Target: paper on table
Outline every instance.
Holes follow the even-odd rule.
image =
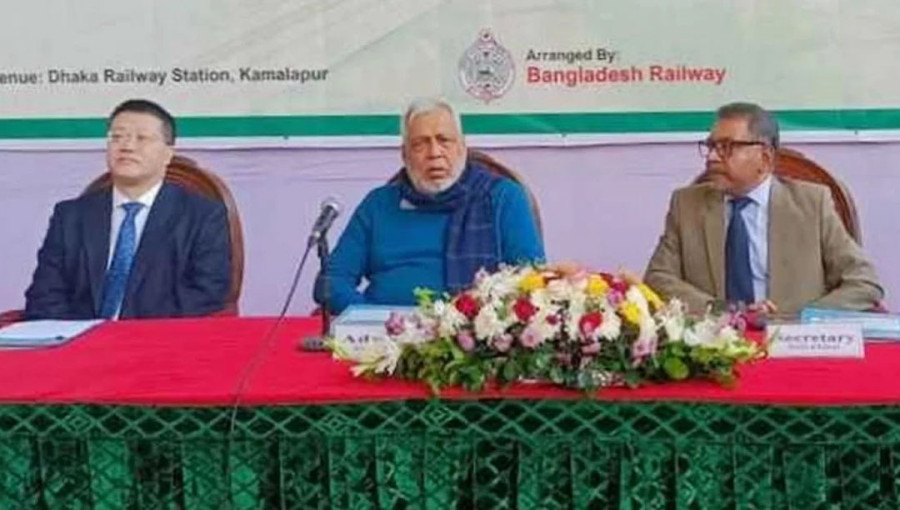
[[[0,347],[40,347],[60,345],[83,333],[102,322],[101,318],[91,320],[44,320],[17,322],[0,329]]]
[[[868,339],[895,340],[900,339],[900,316],[894,314],[852,311],[809,307],[802,310],[800,320],[804,323],[831,323],[835,322],[846,323],[857,323],[861,325],[864,337]]]
[[[415,309],[415,307],[405,306],[381,305],[359,304],[348,306],[339,316],[335,318],[335,323],[368,323],[379,322],[383,324],[390,316],[393,311],[402,314],[411,314]]]

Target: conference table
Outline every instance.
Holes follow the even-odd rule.
[[[563,508],[900,508],[900,344],[867,342],[865,360],[766,360],[742,368],[738,386],[728,389],[706,381],[607,389],[590,395],[542,384],[520,384],[474,394],[451,388],[434,397],[424,385],[408,381],[355,379],[347,366],[324,353],[299,350],[299,339],[318,331],[317,318],[288,318],[276,327],[273,318],[212,318],[107,322],[65,345],[53,348],[0,350],[0,508],[212,508],[486,508],[548,509]]]

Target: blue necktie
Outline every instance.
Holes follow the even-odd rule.
[[[725,251],[726,259],[726,300],[731,303],[742,302],[746,304],[751,304],[755,302],[754,296],[752,275],[750,261],[749,237],[747,227],[741,212],[752,200],[746,197],[739,197],[731,200],[731,217],[727,232]]]
[[[138,202],[129,202],[121,205],[126,214],[120,228],[111,263],[105,277],[101,313],[101,318],[114,318],[124,297],[133,260],[135,254],[137,241],[135,219],[143,204]]]

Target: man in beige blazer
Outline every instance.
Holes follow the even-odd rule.
[[[710,135],[700,146],[706,160],[706,183],[677,190],[673,193],[663,234],[647,267],[645,282],[666,296],[680,298],[692,311],[701,311],[712,301],[741,302],[769,314],[794,315],[807,305],[861,310],[872,308],[884,296],[874,268],[845,229],[837,214],[828,187],[774,176],[775,152],[779,144],[778,126],[769,113],[755,104],[733,103],[720,108]],[[731,224],[738,217],[744,224]]]

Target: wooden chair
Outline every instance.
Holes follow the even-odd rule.
[[[521,185],[527,193],[529,202],[539,235],[543,238],[543,233],[541,216],[538,202],[533,192],[524,180],[519,173],[503,164],[494,158],[483,152],[475,149],[469,149],[467,157],[470,160],[478,163],[488,170],[497,175],[508,178]],[[403,168],[391,177],[390,182],[397,180],[402,176]]]
[[[825,169],[796,150],[782,147],[777,150],[774,175],[821,184],[827,186],[831,192],[836,210],[850,236],[862,247],[862,241],[861,230],[856,207],[848,188]],[[705,172],[695,179],[694,183],[703,183],[706,178]]]
[[[231,284],[225,300],[224,310],[215,314],[227,316],[237,315],[239,310],[238,305],[242,287],[244,264],[244,256],[242,227],[237,207],[231,192],[220,178],[211,172],[201,167],[193,160],[187,157],[175,155],[167,170],[165,181],[177,184],[202,196],[223,202],[226,208],[230,232],[231,250]],[[94,192],[111,186],[110,176],[108,172],[98,177],[87,186],[82,194]],[[0,313],[0,326],[21,320],[23,316],[23,310],[11,310]]]
[[[24,318],[24,311],[20,309],[11,310],[0,312],[0,328],[12,323],[20,321]]]
[[[862,247],[862,234],[855,203],[846,185],[832,175],[825,169],[796,150],[785,148],[780,148],[777,153],[776,168],[775,173],[780,176],[822,184],[829,188],[838,214],[850,236]]]

